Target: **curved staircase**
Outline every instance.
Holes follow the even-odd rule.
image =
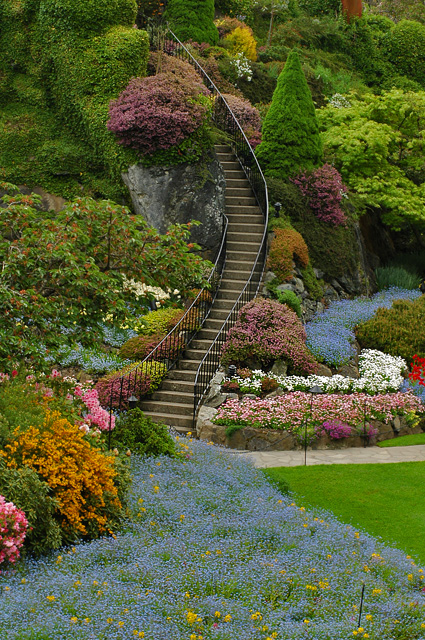
[[[249,182],[239,162],[228,145],[216,145],[216,152],[224,171],[226,183],[226,213],[229,222],[228,226],[226,259],[220,287],[210,312],[202,328],[174,369],[170,370],[160,389],[155,392],[150,399],[142,400],[139,405],[143,412],[157,422],[162,422],[184,433],[190,431],[193,425],[194,399],[194,384],[197,370],[203,358],[218,334],[249,278],[263,238],[264,230],[264,218],[253,193]]]

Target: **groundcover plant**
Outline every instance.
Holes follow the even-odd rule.
[[[380,292],[369,298],[357,298],[353,300],[343,300],[331,302],[328,309],[323,313],[318,315],[310,322],[306,324],[307,344],[310,351],[318,360],[337,367],[349,361],[355,354],[354,344],[355,336],[353,330],[355,326],[372,318],[379,307],[391,308],[393,302],[400,299],[413,300],[421,295],[420,291],[391,288]]]
[[[329,513],[311,512],[280,493],[247,460],[206,444],[193,442],[185,460],[135,458],[132,497],[133,519],[122,534],[63,550],[60,556],[22,564],[15,571],[1,575],[0,636],[2,640],[45,639],[123,640],[136,637],[152,640],[285,640],[310,638],[316,640],[346,640],[351,637],[392,640],[425,639],[424,572],[410,557],[349,526],[337,522]],[[359,605],[363,583],[365,597],[360,621]]]

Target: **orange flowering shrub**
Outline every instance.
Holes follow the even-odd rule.
[[[291,279],[293,274],[293,263],[294,259],[298,260],[302,267],[306,267],[309,262],[308,248],[301,234],[293,229],[282,229],[276,228],[275,235],[271,243],[268,261],[268,268],[273,271],[281,282],[287,281]]]
[[[23,433],[19,433],[19,428],[14,431],[14,439],[0,453],[9,468],[27,467],[34,470],[51,487],[51,495],[57,500],[58,506],[55,516],[59,521],[64,537],[64,542],[68,542],[80,536],[95,537],[109,530],[112,524],[107,517],[109,513],[118,514],[121,510],[121,504],[118,498],[118,490],[113,481],[117,474],[114,463],[115,459],[102,453],[100,449],[93,447],[84,437],[84,433],[75,425],[60,417],[58,412],[47,413],[43,429],[31,427]]]

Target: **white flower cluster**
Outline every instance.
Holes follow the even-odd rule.
[[[154,296],[155,299],[159,305],[166,300],[170,299],[170,292],[165,291],[159,287],[153,287],[137,281],[133,279],[127,279],[124,275],[123,280],[123,289],[132,292],[136,298],[145,297],[150,294]],[[173,293],[178,293],[177,291]]]
[[[328,104],[333,107],[338,109],[343,108],[347,108],[351,107],[351,103],[349,101],[344,95],[337,93],[336,93],[329,99]]]
[[[249,83],[252,79],[253,72],[249,62],[245,55],[242,53],[237,53],[230,63],[234,66],[238,78],[245,78]]]
[[[306,377],[298,376],[281,376],[270,373],[266,373],[261,370],[254,370],[250,378],[233,377],[232,381],[238,382],[241,392],[258,394],[261,390],[261,382],[263,378],[267,377],[275,380],[281,389],[288,391],[309,391],[313,386],[318,386],[327,393],[336,393],[365,392],[370,394],[387,393],[395,392],[399,390],[404,380],[402,372],[408,368],[403,358],[389,355],[376,350],[363,350],[359,357],[359,379],[337,375],[331,377],[312,375]]]

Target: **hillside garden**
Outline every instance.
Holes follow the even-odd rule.
[[[364,2],[362,16],[354,6],[348,17],[337,0],[207,0],[203,2],[119,0],[100,10],[98,1],[58,0],[6,1],[0,8],[0,308],[0,546],[0,636],[8,640],[114,638],[197,640],[330,638],[417,639],[425,638],[423,571],[412,558],[325,512],[307,508],[285,490],[281,493],[247,462],[208,444],[174,436],[135,409],[109,411],[112,382],[143,360],[179,321],[205,283],[211,267],[190,239],[191,223],[172,226],[162,235],[134,212],[121,175],[131,164],[167,167],[204,162],[216,141],[229,140],[211,121],[215,100],[191,66],[175,57],[176,45],[168,41],[167,53],[148,50],[155,23],[167,21],[225,96],[259,159],[268,183],[271,210],[267,294],[243,307],[222,351],[222,366],[236,365],[236,375],[223,380],[222,393],[231,396],[218,408],[216,423],[227,427],[228,436],[246,426],[291,432],[299,447],[326,436],[337,443],[355,433],[371,442],[377,421],[389,424],[400,418],[417,431],[424,422],[425,382],[424,297],[418,288],[424,276],[425,174],[423,147],[425,100],[424,16],[414,2]],[[343,276],[348,283],[357,278],[362,294],[331,301],[326,298],[327,284]],[[159,362],[145,373],[144,388],[152,394],[166,374],[165,357],[159,353]],[[325,311],[302,323],[304,297],[321,304]],[[57,210],[42,208],[43,193],[65,200]],[[305,283],[305,297],[287,288],[296,274]],[[368,264],[362,258],[358,237],[363,230]],[[321,387],[312,412],[311,387]],[[385,247],[374,246],[373,237],[387,239]],[[360,611],[362,584],[367,598]]]

